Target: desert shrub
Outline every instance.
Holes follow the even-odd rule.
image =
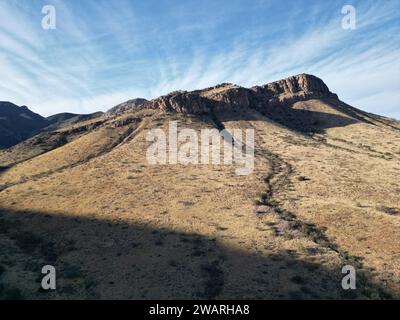
[[[383,206],[379,206],[381,207],[378,207],[378,210],[390,215],[396,215],[400,213],[400,210],[396,208]]]

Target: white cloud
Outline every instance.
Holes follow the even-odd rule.
[[[383,19],[391,19],[396,12],[389,9],[376,6],[365,13],[357,31],[348,31],[341,28],[340,19],[334,19],[324,26],[312,26],[300,37],[283,41],[281,45],[273,47],[264,47],[261,43],[256,50],[249,48],[246,43],[229,50],[217,54],[210,58],[207,52],[197,52],[188,67],[182,66],[179,71],[169,72],[170,65],[164,59],[158,66],[161,71],[161,77],[158,85],[151,90],[152,96],[163,94],[173,90],[180,89],[190,90],[213,85],[223,82],[231,82],[246,86],[250,86],[273,81],[303,72],[314,74],[322,78],[328,85],[332,91],[337,93],[346,102],[367,111],[390,116],[398,116],[400,108],[399,94],[400,90],[400,65],[399,28],[386,29],[385,34],[375,33],[371,29],[378,27]]]

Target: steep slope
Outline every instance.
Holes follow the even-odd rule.
[[[3,161],[8,160],[7,167],[3,170],[2,181],[3,183],[2,188],[56,172],[82,163],[88,160],[112,149],[133,133],[135,129],[143,119],[137,117],[129,116],[116,117],[111,119],[107,117],[79,123],[75,124],[71,127],[63,128],[51,133],[42,133],[12,148],[11,155],[6,153],[0,156]],[[11,156],[21,151],[23,156],[27,159],[18,158],[19,161],[12,162]],[[34,152],[36,153],[30,157],[26,157]]]
[[[0,102],[0,148],[7,148],[29,137],[36,131],[47,125],[46,119],[39,115],[31,111],[25,106],[20,107],[8,102]]]
[[[43,131],[54,131],[63,127],[70,126],[74,124],[99,117],[104,113],[98,112],[90,114],[84,115],[68,113],[61,113],[45,118],[40,115],[33,112],[25,106],[19,107],[9,102],[0,102],[0,149],[11,147]]]
[[[38,133],[32,137],[21,142],[7,149],[0,150],[0,167],[4,170],[8,169],[11,166],[55,149],[68,143],[94,130],[110,119],[110,118],[99,113],[95,113],[90,115],[77,115],[64,120],[61,120],[50,125],[48,122],[46,127],[40,129]],[[54,121],[58,118],[57,117],[47,121]]]
[[[175,92],[145,103],[118,116],[104,116],[100,125],[85,131],[76,139],[42,155],[12,166],[1,174],[0,181],[5,187],[0,193],[0,245],[5,249],[0,254],[5,271],[1,280],[6,288],[19,288],[26,297],[43,299],[62,298],[157,298],[239,298],[272,299],[297,298],[383,298],[399,297],[400,183],[397,178],[400,170],[400,133],[394,121],[360,111],[343,103],[316,76],[300,75],[273,84],[247,89],[229,83],[193,92]],[[171,121],[177,121],[179,129],[195,129],[199,136],[202,129],[255,129],[255,167],[252,175],[236,176],[234,164],[149,165],[145,153],[150,143],[146,138],[149,129],[162,129],[167,134]],[[49,293],[37,293],[38,271],[43,264],[55,264],[58,271],[58,291]],[[341,289],[342,267],[349,264],[357,269],[357,291],[345,291]]]

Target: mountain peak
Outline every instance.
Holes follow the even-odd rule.
[[[47,120],[38,114],[35,113],[25,106],[19,106],[7,101],[0,101],[0,148],[9,147],[31,136],[33,133],[42,128],[47,124]]]
[[[337,98],[337,96],[331,92],[328,87],[323,80],[313,75],[303,73],[296,75],[280,80],[266,84],[261,86],[256,86],[252,88],[257,91],[258,87],[267,90],[268,94],[275,95],[294,95],[303,93],[305,95],[313,95],[316,97],[321,97],[328,96]]]
[[[331,98],[338,99],[337,95],[331,92],[326,84],[319,78],[313,75],[303,73],[263,85],[247,88],[231,83],[224,83],[211,87],[199,90],[191,91],[175,91],[142,104],[141,107],[146,108],[157,109],[168,112],[173,112],[193,114],[208,114],[217,111],[229,111],[249,108],[252,109],[258,109],[267,108],[271,106],[281,106],[296,102],[310,99]]]

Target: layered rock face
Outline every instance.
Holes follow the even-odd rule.
[[[260,87],[263,88],[271,95],[290,94],[294,94],[302,92],[306,94],[315,94],[323,96],[324,95],[330,95],[331,93],[329,89],[322,80],[313,75],[301,74],[299,75],[293,76],[283,80],[280,80]]]
[[[157,109],[168,112],[174,112],[193,114],[199,114],[208,113],[210,108],[206,100],[201,97],[198,93],[182,91],[174,92],[169,94],[148,102],[142,106],[146,108]]]
[[[227,83],[201,90],[191,91],[193,92],[181,91],[174,92],[142,104],[143,108],[157,109],[168,112],[173,112],[193,114],[209,114],[214,112],[229,111],[234,111],[249,108],[260,110],[272,107],[286,106],[295,102],[309,99],[320,98],[337,98],[336,94],[332,93],[322,80],[312,75],[305,74],[301,74],[289,78],[264,85],[250,88],[246,88]]]
[[[261,109],[264,107],[270,107],[285,106],[296,102],[310,99],[327,98],[331,98],[338,99],[338,96],[330,91],[326,84],[319,78],[315,76],[306,74],[302,74],[294,76],[261,86],[256,86],[249,89],[255,92],[256,97],[255,101],[257,109]]]

